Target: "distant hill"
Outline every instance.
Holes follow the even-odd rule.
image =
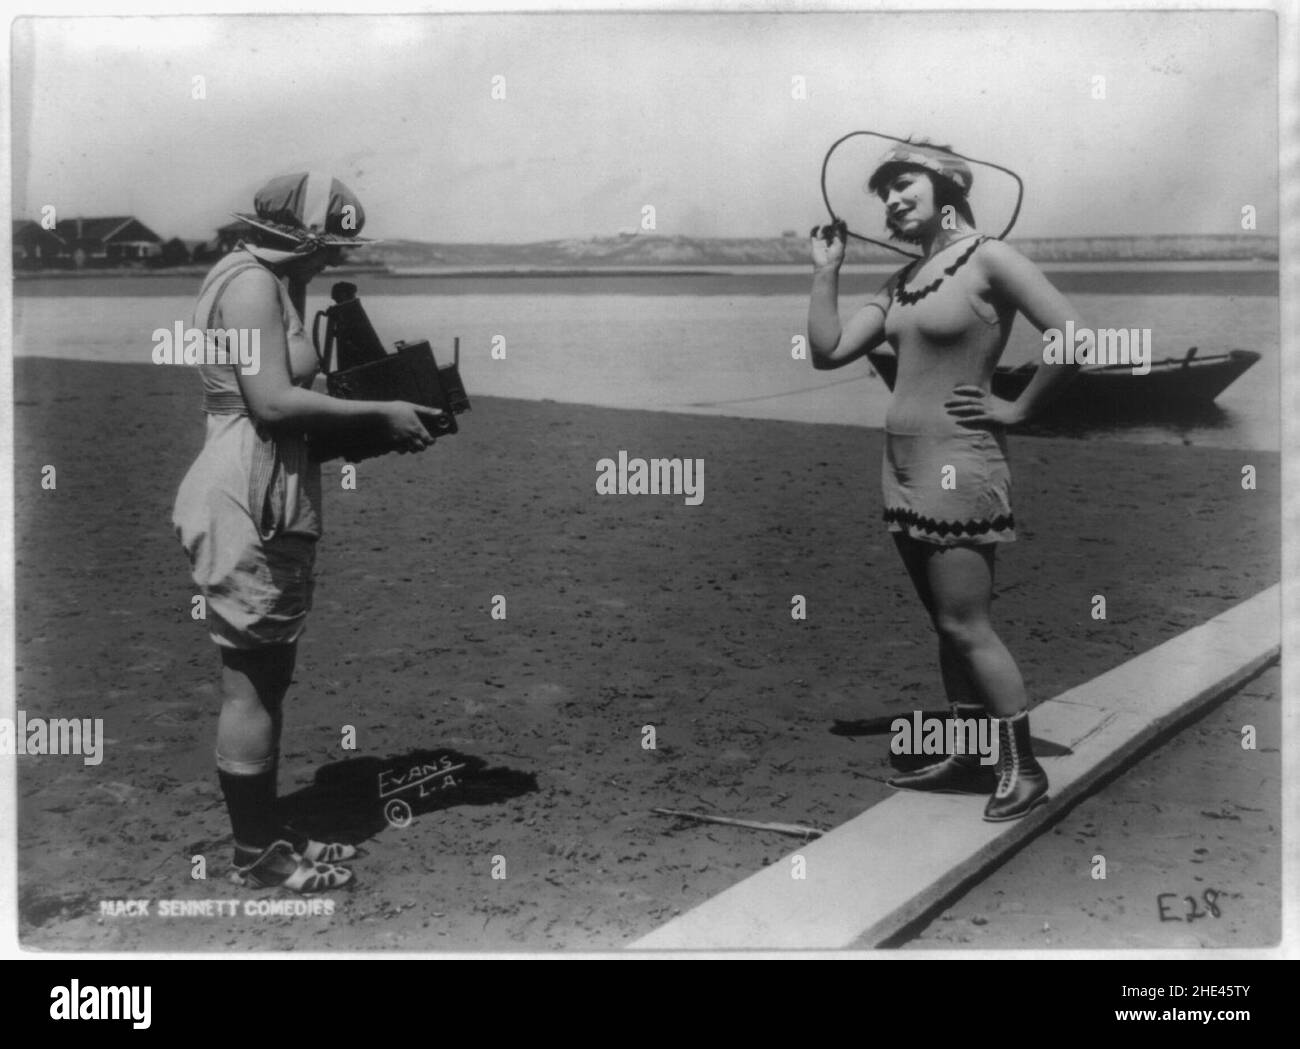
[[[765,238],[698,238],[644,234],[623,234],[618,236],[508,244],[437,243],[394,239],[353,251],[352,258],[359,263],[372,263],[397,268],[449,267],[559,268],[782,265],[803,264],[808,261],[807,237],[801,235]],[[1176,236],[1009,239],[1024,253],[1037,261],[1075,262],[1278,259],[1278,238],[1246,233],[1225,236],[1200,235]],[[882,263],[900,260],[901,255],[855,241],[850,243],[849,262]]]

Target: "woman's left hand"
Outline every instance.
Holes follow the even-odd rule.
[[[1016,403],[997,397],[975,385],[960,385],[953,388],[952,395],[943,405],[949,414],[955,416],[964,427],[983,428],[991,426],[1004,428],[1014,426],[1023,421],[1022,414],[1017,407]]]

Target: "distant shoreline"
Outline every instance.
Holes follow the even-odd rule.
[[[481,277],[552,277],[691,276],[722,275],[740,276],[787,275],[812,275],[809,264],[723,264],[691,266],[588,266],[584,267],[508,266],[389,267],[383,275],[396,278]],[[1277,272],[1277,260],[1166,260],[1062,261],[1037,263],[1046,272]],[[844,274],[890,274],[905,263],[901,256],[898,263],[870,263],[848,264],[841,269]]]
[[[369,275],[395,279],[480,278],[601,278],[638,277],[803,275],[811,272],[807,264],[774,263],[734,264],[685,265],[551,265],[345,266],[327,270],[325,277]],[[1277,259],[1206,259],[1075,261],[1044,261],[1037,263],[1044,272],[1136,273],[1159,272],[1238,272],[1261,273],[1278,271]],[[162,269],[100,269],[15,271],[15,284],[52,280],[61,281],[184,279],[205,276],[211,267],[195,265]],[[843,274],[889,274],[905,263],[901,255],[897,263],[846,263]]]
[[[743,266],[430,267],[386,269],[344,268],[328,271],[314,282],[313,294],[325,295],[334,279],[355,281],[363,296],[556,294],[563,295],[807,295],[812,273],[807,265],[778,264]],[[1277,264],[1247,260],[1129,262],[1044,262],[1039,265],[1063,294],[1222,294],[1248,296],[1278,296],[1280,285]],[[80,271],[73,273],[19,275],[13,285],[14,298],[59,297],[193,297],[206,272],[205,268],[180,271]],[[846,298],[875,290],[898,266],[894,264],[857,264],[844,266],[842,292]]]

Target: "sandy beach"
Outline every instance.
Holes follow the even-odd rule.
[[[14,366],[18,706],[31,716],[104,718],[103,763],[51,756],[19,760],[20,933],[27,948],[117,950],[613,950],[786,853],[794,839],[652,815],[657,806],[832,828],[888,795],[888,735],[860,733],[859,720],[943,707],[932,633],[879,519],[880,432],[861,428],[607,409],[478,397],[459,434],[424,454],[362,463],[355,492],[342,490],[337,463],[325,467],[326,523],[314,610],[289,698],[282,788],[304,825],[366,845],[355,888],[331,895],[333,914],[298,917],[246,914],[248,894],[227,883],[228,828],[212,765],[219,665],[202,623],[191,620],[189,567],[169,525],[174,492],[203,438],[197,374],[178,368],[18,358]],[[995,619],[1037,700],[1077,685],[1276,583],[1281,569],[1278,454],[1021,437],[1010,440],[1020,541],[1001,552]],[[1260,810],[1277,791],[1224,758],[1148,778],[1163,819],[1201,821],[1233,801]],[[698,507],[671,496],[598,496],[595,463],[620,452],[704,459],[706,495]],[[1046,945],[1037,913],[1053,903],[1024,898],[1035,922],[996,938],[923,932],[929,946],[1124,946],[1124,934],[1069,917]],[[1237,892],[1243,876],[1226,847],[1195,855],[1176,829],[1142,844],[1177,892],[1196,875]],[[393,827],[384,817],[380,778],[445,759],[464,766],[456,786],[413,799],[410,825]],[[235,917],[101,917],[100,900],[239,900]],[[1214,827],[1250,830],[1234,848],[1251,849],[1276,897],[1277,822],[1233,823],[1228,809]],[[987,881],[1009,896],[1043,880],[1024,852]],[[1264,735],[1278,714],[1266,676],[1241,691]],[[1262,920],[1219,927],[1226,946],[1260,946],[1277,938]],[[1119,835],[1113,801],[1094,800],[1098,822]],[[955,903],[962,918],[994,912],[986,897]],[[1111,884],[1105,894],[1130,892],[1148,908],[1147,885]],[[807,621],[791,619],[794,594],[807,598]],[[1244,464],[1257,467],[1257,490],[1241,489]],[[43,466],[57,467],[56,490],[41,489]],[[1095,594],[1107,598],[1105,621],[1089,616]],[[506,597],[507,618],[490,617],[494,594]],[[1088,901],[1061,896],[1056,906],[1080,913]],[[193,879],[194,856],[205,858],[207,880]],[[346,725],[355,728],[356,750],[341,747]]]
[[[1281,670],[1276,663],[1070,811],[1052,830],[1019,852],[931,920],[899,937],[909,949],[1103,949],[1136,950],[1270,946],[1278,943],[1281,918]],[[1241,729],[1249,724],[1258,731],[1258,750],[1248,753],[1241,749]],[[1093,878],[1095,856],[1106,858],[1106,878]]]

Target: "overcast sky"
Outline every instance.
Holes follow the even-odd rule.
[[[1255,205],[1261,233],[1277,234],[1276,42],[1273,16],[1254,12],[971,14],[365,16],[23,20],[14,24],[13,207],[15,217],[37,217],[42,204],[54,204],[60,216],[133,213],[163,236],[207,237],[271,175],[313,168],[332,172],[359,193],[373,236],[455,241],[520,241],[608,234],[636,228],[646,204],[654,206],[658,233],[710,236],[771,235],[823,219],[817,176],[825,149],[838,135],[859,128],[928,136],[1019,171],[1029,188],[1017,236],[1240,232],[1241,205]],[[792,97],[795,76],[806,77],[806,99]],[[192,98],[194,76],[205,78],[206,99]],[[504,77],[505,99],[492,98],[493,77]],[[1105,76],[1105,99],[1093,98],[1096,76]]]

